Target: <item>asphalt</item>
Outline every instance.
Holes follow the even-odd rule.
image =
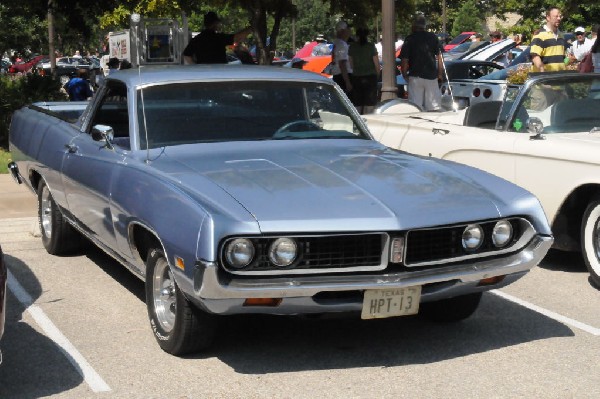
[[[28,189],[25,185],[16,183],[10,174],[0,174],[0,219],[14,218],[35,217],[37,216],[37,199],[34,193]]]

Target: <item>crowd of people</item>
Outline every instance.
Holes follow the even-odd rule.
[[[326,47],[331,55],[330,73],[333,79],[348,96],[361,114],[371,113],[377,102],[377,86],[381,71],[382,44],[369,41],[369,30],[365,27],[356,28],[354,37],[347,22],[339,21],[335,26],[335,37],[331,47]],[[427,22],[424,16],[419,14],[413,20],[411,34],[396,43],[401,66],[401,72],[408,85],[408,100],[428,111],[441,110],[440,82],[443,78],[443,49],[437,36],[426,29]],[[590,33],[583,27],[577,27],[574,32],[577,39],[568,47],[563,33],[559,29],[562,19],[562,13],[558,7],[549,7],[546,13],[546,22],[540,30],[533,33],[530,43],[531,49],[532,72],[563,71],[568,64],[585,64],[590,71],[600,72],[600,46],[596,40],[600,25],[595,25]],[[227,63],[226,46],[233,46],[235,54],[242,63],[255,63],[244,42],[253,29],[247,27],[235,33],[223,33],[221,20],[215,12],[207,12],[204,17],[204,29],[189,42],[183,53],[184,64],[204,64]],[[72,100],[88,99],[91,93],[81,87],[86,78],[84,69],[64,87]],[[131,67],[130,63],[113,58],[107,64],[109,74],[116,70]],[[475,33],[470,38],[471,43],[470,50],[483,44],[481,33]],[[503,39],[502,32],[494,31],[489,34],[489,39],[492,43]],[[524,37],[520,34],[516,34],[511,38],[523,49]],[[506,67],[511,62],[506,53],[503,59],[494,60]],[[322,35],[317,35],[315,46],[327,42]],[[586,37],[591,33],[591,38]]]

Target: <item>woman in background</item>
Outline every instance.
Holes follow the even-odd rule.
[[[356,33],[358,40],[351,42],[348,53],[353,73],[351,80],[353,89],[351,93],[351,100],[358,110],[360,114],[367,114],[372,112],[377,102],[377,84],[380,71],[380,67],[378,55],[375,45],[368,41],[369,30],[365,28],[359,28]]]

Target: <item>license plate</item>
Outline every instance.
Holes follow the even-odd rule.
[[[410,315],[418,313],[421,291],[421,286],[392,289],[370,290],[366,290],[364,294],[363,304],[361,318],[364,319],[385,318],[389,317]]]

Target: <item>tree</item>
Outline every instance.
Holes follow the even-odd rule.
[[[479,31],[481,27],[483,18],[477,6],[477,0],[467,0],[461,5],[456,14],[451,32],[454,37],[464,31],[473,31],[471,30]]]

